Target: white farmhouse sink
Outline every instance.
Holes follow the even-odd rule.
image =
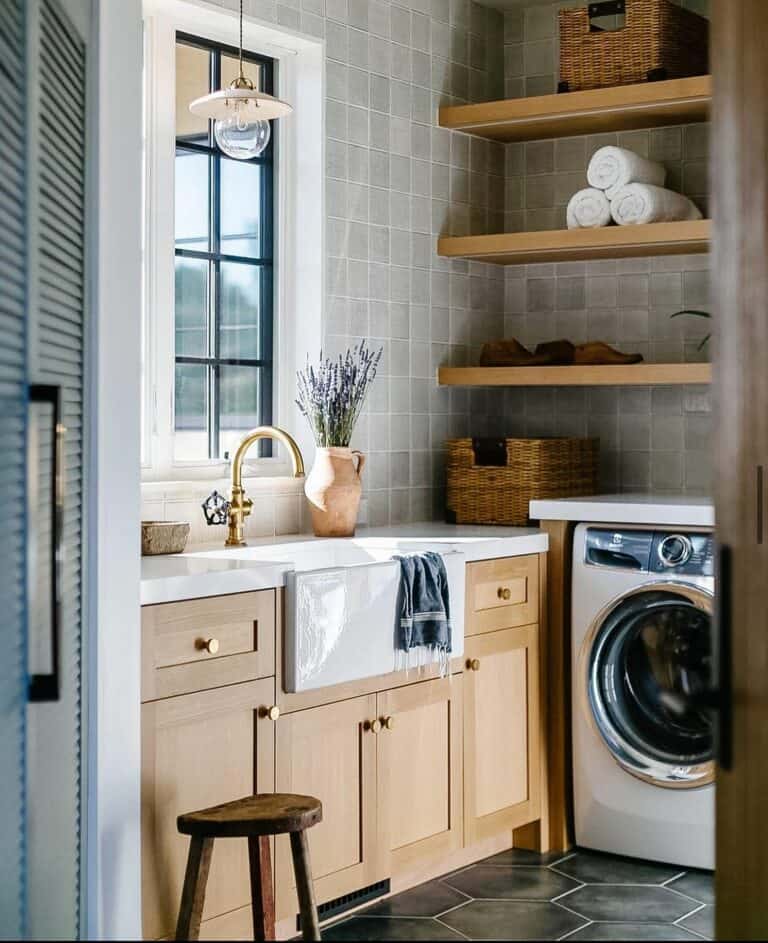
[[[249,565],[285,563],[286,602],[284,642],[284,686],[287,692],[298,692],[389,673],[401,667],[395,644],[396,606],[400,567],[392,556],[409,550],[429,549],[428,542],[373,538],[301,541],[198,553],[195,557],[237,559]],[[463,653],[464,619],[464,555],[451,550],[443,553],[449,582],[453,628],[452,644],[454,657]]]

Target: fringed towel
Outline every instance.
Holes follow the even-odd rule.
[[[611,214],[610,203],[604,192],[595,188],[586,188],[577,192],[571,199],[567,208],[567,225],[569,229],[588,228],[599,228],[607,226],[611,223]]]
[[[590,186],[605,191],[609,200],[613,199],[621,188],[634,183],[644,183],[662,187],[666,179],[666,169],[660,164],[649,160],[627,149],[614,146],[606,146],[595,152],[589,164],[587,175]]]
[[[674,221],[698,220],[702,218],[702,214],[691,200],[682,195],[660,187],[644,184],[632,184],[622,189],[611,202],[611,212],[616,223],[620,225],[632,225]]]
[[[398,603],[397,648],[401,652],[405,668],[410,667],[409,660],[411,652],[417,651],[417,666],[430,661],[439,661],[443,677],[447,674],[450,654],[452,650],[452,633],[450,615],[450,599],[447,572],[441,555],[432,551],[393,557],[400,562],[401,571]]]

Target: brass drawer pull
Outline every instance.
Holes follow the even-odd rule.
[[[498,598],[505,601],[509,601],[511,598],[511,589],[508,587],[502,587],[500,586],[497,591]]]
[[[215,638],[210,638],[208,639],[199,639],[195,642],[197,650],[202,650],[214,655],[219,651],[219,640]]]
[[[269,708],[265,707],[259,708],[259,716],[263,718],[267,718],[272,721],[277,721],[280,716],[280,710],[276,705]]]
[[[383,724],[386,729],[391,731],[395,725],[395,720],[393,716],[388,716],[383,720]]]
[[[476,672],[480,670],[480,660],[476,658],[467,660],[466,667],[470,670]]]
[[[371,721],[366,721],[364,724],[364,729],[378,735],[382,729],[382,722],[378,719]]]

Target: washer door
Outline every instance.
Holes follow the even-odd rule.
[[[595,622],[582,648],[582,670],[586,672],[588,705],[592,718],[604,742],[620,765],[639,778],[669,788],[693,788],[711,782],[714,776],[712,719],[707,711],[689,708],[682,715],[666,708],[663,697],[665,690],[689,696],[711,687],[711,596],[703,590],[687,585],[653,583],[640,588],[614,602]]]

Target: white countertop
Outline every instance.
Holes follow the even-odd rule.
[[[181,600],[274,588],[285,585],[285,576],[296,566],[288,559],[281,560],[281,547],[296,543],[311,543],[321,550],[325,541],[306,534],[250,540],[248,546],[259,550],[259,559],[243,559],[237,551],[226,551],[222,541],[203,546],[194,546],[183,554],[142,557],[141,605],[152,605]],[[548,535],[534,528],[519,528],[449,525],[437,522],[386,527],[359,528],[356,537],[369,541],[371,546],[397,544],[392,552],[425,549],[461,552],[468,562],[545,552],[548,547]]]
[[[530,517],[535,520],[563,520],[590,523],[637,524],[649,525],[714,527],[714,507],[710,498],[700,497],[641,494],[622,494],[618,495],[602,495],[556,500],[536,500],[530,502]]]

